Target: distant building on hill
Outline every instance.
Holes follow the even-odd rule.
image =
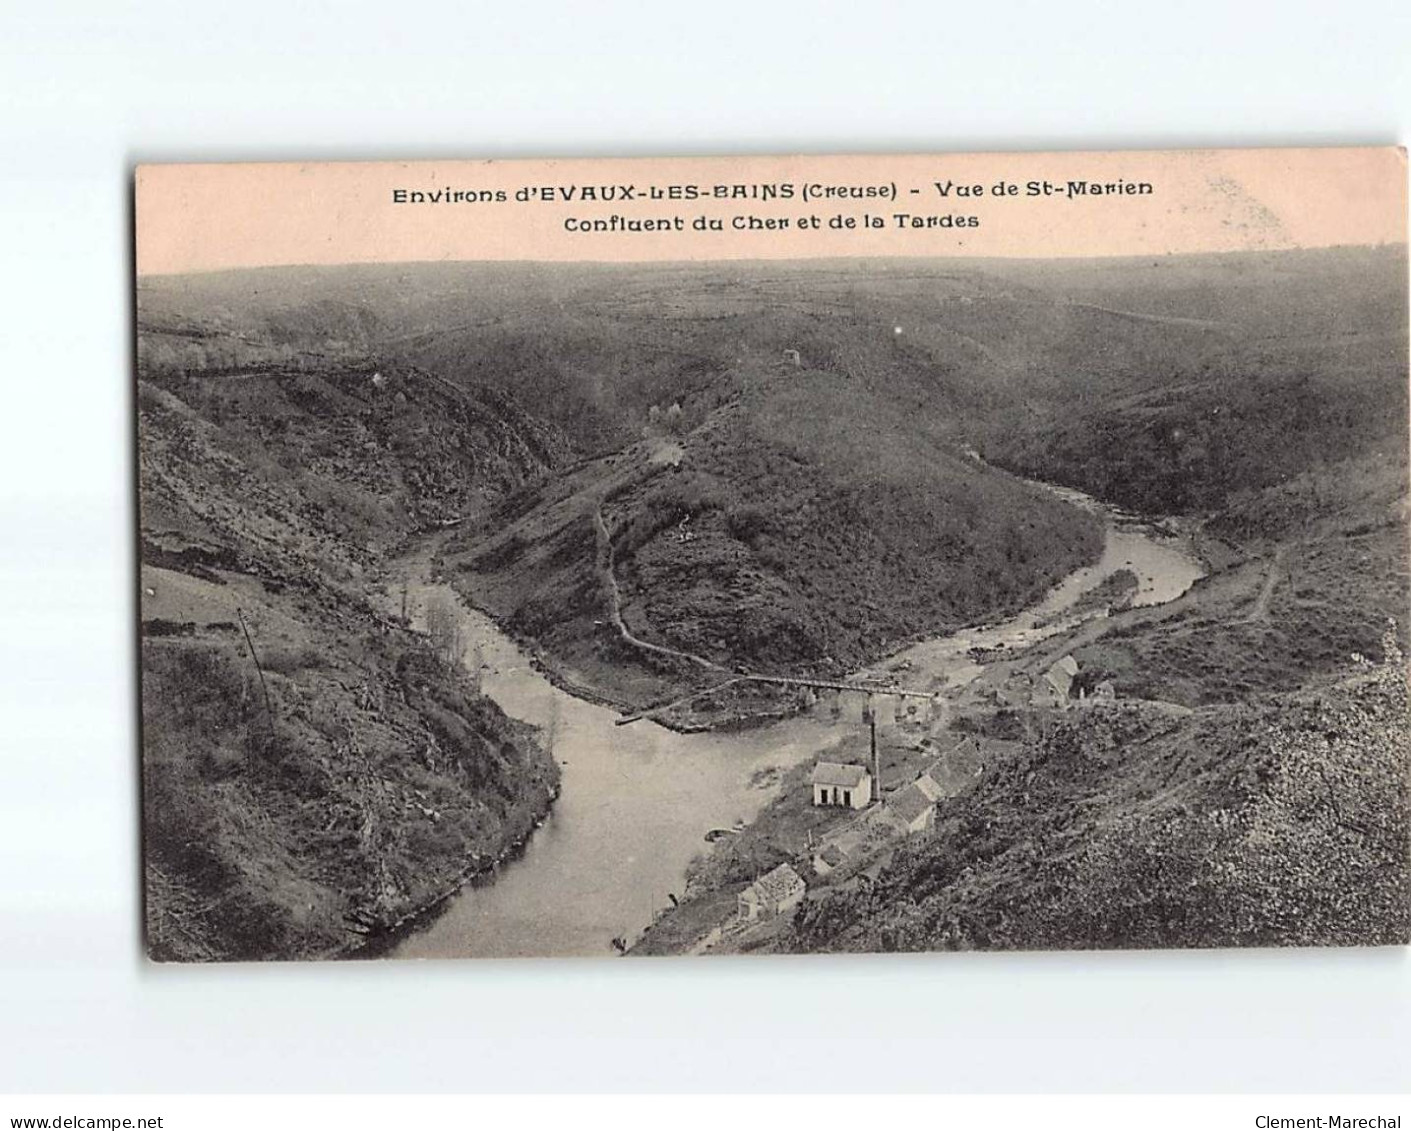
[[[738,917],[743,920],[770,918],[791,910],[801,902],[806,892],[806,886],[803,880],[788,863],[780,865],[742,891],[737,898]]]
[[[1089,703],[1107,703],[1114,702],[1117,697],[1114,682],[1110,679],[1104,679],[1096,684],[1086,698]]]
[[[1031,698],[1032,703],[1036,706],[1044,706],[1066,708],[1070,705],[1074,680],[1080,670],[1077,661],[1070,655],[1067,655],[1048,668],[1036,682]]]
[[[854,809],[862,809],[872,800],[873,790],[872,776],[863,766],[820,761],[815,767],[811,777],[814,806],[837,806]]]

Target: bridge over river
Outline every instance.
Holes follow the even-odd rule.
[[[654,718],[662,713],[738,683],[753,682],[782,686],[855,693],[873,696],[907,697],[928,700],[936,698],[937,692],[909,688],[878,682],[853,682],[822,677],[742,673],[708,687],[694,691],[663,704],[617,719],[616,725],[622,726],[648,718]]]

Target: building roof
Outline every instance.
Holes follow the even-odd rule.
[[[846,861],[848,854],[839,843],[827,843],[818,854],[819,858],[831,867],[836,868]]]
[[[938,801],[945,793],[942,783],[946,776],[937,763],[915,780],[914,785],[932,802]]]
[[[934,805],[933,801],[914,783],[887,800],[886,807],[891,814],[909,825]]]
[[[743,897],[756,899],[762,902],[778,902],[800,893],[807,889],[803,880],[788,863],[780,865],[759,879],[742,893]]]
[[[820,761],[814,768],[811,778],[811,784],[815,785],[836,786],[849,789],[858,787],[869,774],[863,766]]]
[[[1073,680],[1079,670],[1079,665],[1071,655],[1066,655],[1046,670],[1042,678],[1052,686],[1054,690],[1065,696],[1069,694]]]

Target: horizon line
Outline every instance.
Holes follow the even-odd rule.
[[[180,271],[134,272],[134,279],[171,279],[259,271],[288,270],[341,270],[351,268],[454,266],[492,266],[595,267],[616,269],[650,267],[704,267],[724,265],[788,265],[879,262],[930,263],[981,263],[990,262],[1067,263],[1231,257],[1250,255],[1275,255],[1337,251],[1373,251],[1407,249],[1411,242],[1404,239],[1369,243],[1341,243],[1255,248],[1232,248],[1180,251],[1118,253],[1095,255],[1051,255],[955,254],[882,256],[866,255],[783,256],[621,260],[617,259],[494,258],[374,259],[327,262],[298,262],[233,265]]]

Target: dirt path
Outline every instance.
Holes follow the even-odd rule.
[[[614,570],[614,555],[610,536],[599,504],[593,513],[597,545],[597,566],[599,575],[610,596],[610,616],[614,625],[625,642],[641,650],[690,662],[710,671],[728,673],[728,669],[704,657],[692,653],[645,641],[636,636],[626,625],[621,613],[621,594]]]
[[[1257,597],[1244,619],[1246,623],[1266,619],[1271,598],[1280,579],[1284,547],[1279,546],[1269,560],[1265,580]]]
[[[1212,320],[1122,310],[1086,302],[1072,301],[1065,305],[1109,315],[1133,321],[1207,329],[1225,329],[1230,327],[1228,323]]]

